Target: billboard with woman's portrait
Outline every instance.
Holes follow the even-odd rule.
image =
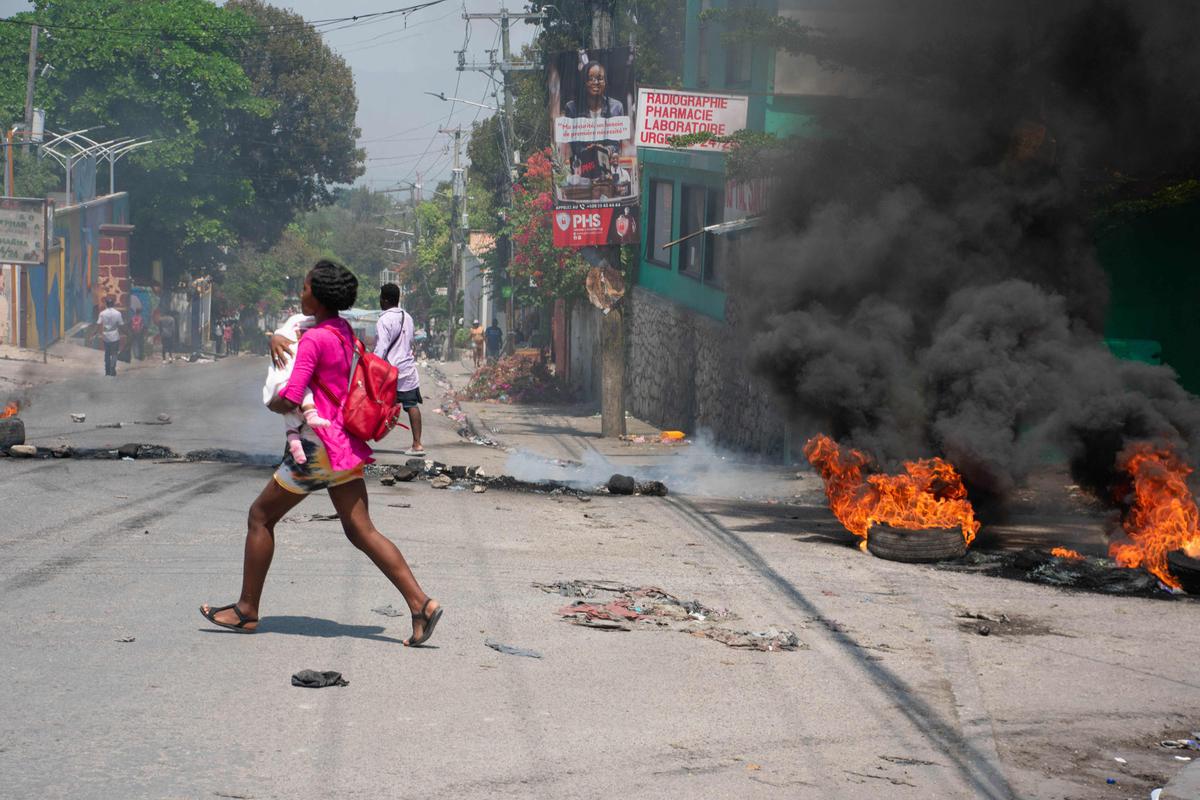
[[[636,216],[639,188],[634,125],[636,96],[632,52],[628,47],[602,50],[583,50],[561,53],[548,62],[549,113],[554,134],[554,239],[557,246],[581,247],[629,241],[637,228],[626,223],[619,233],[614,226],[622,219]]]

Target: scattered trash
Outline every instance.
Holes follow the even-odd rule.
[[[123,427],[123,423],[121,422],[98,424],[95,426],[97,429],[114,428],[118,429]]]
[[[388,507],[399,508],[411,508],[411,503],[392,503],[388,505],[387,503]]]
[[[1157,788],[1151,791],[1150,800],[1160,800],[1161,795],[1163,791],[1163,788]]]
[[[472,490],[474,493],[481,494],[486,492],[488,487],[482,484],[475,484]]]
[[[497,642],[488,639],[484,641],[485,646],[504,654],[516,656],[520,656],[538,659],[542,658],[541,654],[535,651],[523,648],[513,646]]]
[[[161,413],[156,416],[156,420],[163,423],[171,423],[171,417],[165,413]]]
[[[647,443],[648,439],[645,435],[624,434],[617,437],[622,441],[639,444]]]
[[[551,584],[535,582],[531,585],[548,593],[555,593],[568,597],[593,597],[596,591],[603,591],[617,593],[621,593],[629,591],[635,591],[635,587],[631,587],[617,582],[607,581],[595,581],[574,580],[570,581],[559,581]]]
[[[1160,746],[1167,748],[1183,749],[1200,750],[1200,743],[1194,738],[1188,739],[1165,740],[1160,742]]]
[[[379,479],[380,484],[386,486],[390,486],[394,485],[396,481],[395,477],[389,474],[381,475]]]
[[[1187,762],[1193,760],[1192,757],[1175,755],[1174,759],[1178,761]]]
[[[1114,785],[1117,783],[1116,779],[1110,777],[1106,779],[1106,784],[1110,785]]]
[[[372,612],[391,617],[399,617],[406,616],[409,612],[398,609],[389,604],[389,605],[379,607],[371,609]]]
[[[131,643],[136,641],[136,637],[130,636],[126,636],[114,640],[119,643]]]
[[[668,490],[665,484],[660,481],[653,480],[651,481],[641,482],[637,483],[636,488],[637,493],[645,496],[664,497],[668,495]]]
[[[1121,757],[1115,757],[1113,760],[1118,763],[1124,765],[1128,763],[1127,760]]]
[[[450,466],[448,471],[451,477],[456,480],[461,480],[466,478],[468,469],[466,466],[460,465]]]
[[[67,458],[72,456],[73,452],[72,448],[69,445],[61,444],[55,446],[50,450],[51,454],[54,458]]]
[[[37,455],[37,449],[35,446],[23,444],[14,444],[7,449],[10,456],[24,458],[32,457]]]
[[[86,421],[86,413],[72,413],[74,412],[68,414],[74,423],[82,423]]]
[[[660,438],[664,443],[669,442],[678,442],[684,440],[685,436],[684,432],[675,430],[661,431]]]
[[[689,632],[695,636],[718,641],[730,647],[752,649],[765,652],[776,651],[794,651],[803,647],[796,634],[789,630],[771,628],[761,632],[741,631],[720,627],[705,628]]]
[[[306,669],[293,674],[291,678],[292,685],[307,688],[320,688],[330,686],[348,686],[348,681],[343,678],[340,672],[332,671],[318,671]]]
[[[574,397],[570,388],[565,382],[550,374],[546,366],[535,355],[515,354],[501,358],[497,362],[480,367],[472,376],[467,386],[455,399],[471,401],[493,401],[503,403],[555,403],[568,402]]]
[[[977,633],[981,636],[989,636],[991,633],[991,629],[988,625],[983,625],[978,628]]]
[[[432,479],[430,483],[431,487],[437,489],[445,489],[451,486],[453,480],[447,475],[438,475]]]
[[[158,445],[135,443],[126,443],[117,449],[118,456],[122,458],[135,459],[147,459],[170,458],[176,457],[175,453],[168,448]]]

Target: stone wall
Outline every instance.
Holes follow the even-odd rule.
[[[129,268],[129,247],[133,226],[121,224],[105,224],[100,226],[100,238],[95,289],[96,305],[103,309],[105,297],[113,297],[117,309],[127,309],[131,287]]]
[[[692,311],[642,287],[635,287],[628,333],[627,406],[631,414],[662,428],[682,430],[690,434],[709,430],[719,446],[778,457],[784,451],[785,421],[776,413],[765,386],[751,376],[746,367],[745,351],[733,326]]]

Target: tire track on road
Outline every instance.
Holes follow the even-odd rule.
[[[88,560],[94,550],[114,535],[133,528],[141,527],[153,521],[176,513],[196,498],[213,494],[244,479],[239,475],[226,472],[219,476],[200,483],[189,477],[174,486],[141,498],[134,502],[119,504],[104,511],[81,514],[54,525],[48,526],[33,533],[25,538],[37,538],[49,532],[67,529],[73,526],[130,511],[132,506],[144,506],[151,503],[164,505],[164,501],[180,495],[190,495],[188,499],[155,509],[143,511],[126,518],[115,526],[103,528],[79,542],[72,543],[67,552],[20,571],[5,581],[2,590],[5,594],[40,585]],[[4,544],[9,545],[23,540],[18,539]]]

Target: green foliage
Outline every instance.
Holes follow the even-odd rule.
[[[147,136],[156,142],[129,155],[117,167],[117,189],[130,192],[132,220],[137,226],[136,260],[162,259],[169,276],[207,271],[221,256],[221,249],[246,238],[259,248],[269,247],[296,213],[328,199],[328,185],[360,175],[362,154],[354,148],[354,88],[346,67],[298,17],[251,0],[235,0],[222,8],[206,0],[37,0],[35,12],[17,16],[47,26],[40,41],[39,60],[55,68],[37,81],[35,103],[47,110],[47,126],[56,132],[101,125],[95,137]],[[4,24],[0,29],[0,105],[10,121],[22,118],[29,28]]]
[[[730,177],[742,180],[771,175],[780,161],[788,157],[788,152],[781,146],[783,142],[774,134],[747,129],[743,129],[727,135],[719,135],[704,131],[668,137],[668,143],[674,148],[680,149],[703,143],[727,143],[732,145],[726,156],[726,172]]]
[[[12,191],[14,196],[24,197],[41,198],[56,190],[61,182],[61,168],[51,158],[39,159],[32,147],[28,152],[17,146],[14,150],[14,185]]]

